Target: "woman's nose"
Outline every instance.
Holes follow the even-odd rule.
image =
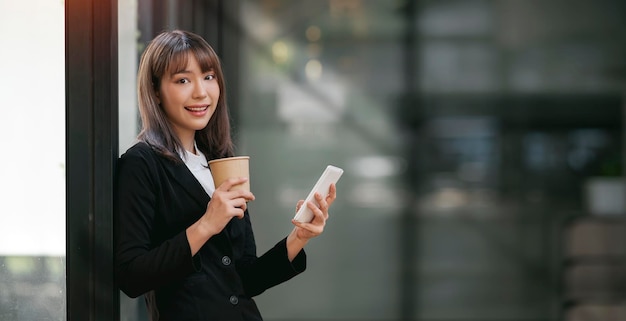
[[[201,99],[206,97],[208,94],[206,89],[204,86],[202,81],[196,81],[194,85],[193,97],[197,99]]]

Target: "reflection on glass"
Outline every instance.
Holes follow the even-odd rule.
[[[62,1],[29,0],[25,1],[0,1],[0,38],[4,44],[0,65],[3,75],[0,79],[2,115],[0,119],[0,132],[4,153],[0,161],[0,279],[0,320],[66,320],[65,247],[65,101],[64,6]]]

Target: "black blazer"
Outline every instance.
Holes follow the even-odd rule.
[[[176,163],[159,155],[145,143],[137,143],[121,156],[117,164],[115,216],[116,220],[116,245],[115,254],[116,279],[121,290],[132,298],[145,294],[151,320],[261,320],[260,314],[252,298],[269,288],[285,281],[304,271],[306,267],[306,254],[302,250],[292,262],[287,259],[286,239],[282,240],[259,258],[256,254],[256,247],[248,211],[242,219],[233,218],[221,233],[213,237],[192,257],[185,230],[202,216],[206,210],[210,198],[183,162]]]

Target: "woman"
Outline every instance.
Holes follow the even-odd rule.
[[[245,178],[231,179],[215,188],[206,160],[234,156],[230,130],[223,76],[218,57],[204,39],[190,32],[176,30],[162,33],[153,39],[142,54],[138,76],[138,95],[142,126],[137,142],[120,157],[117,169],[116,214],[116,277],[121,290],[132,298],[144,294],[152,320],[262,320],[261,316],[252,297],[303,272],[306,266],[306,255],[303,248],[310,239],[322,234],[328,215],[328,209],[336,197],[336,187],[332,185],[326,198],[316,195],[319,206],[306,204],[315,214],[313,221],[306,223],[292,221],[295,226],[291,232],[263,255],[258,258],[249,214],[245,205],[256,197],[250,192],[229,190],[234,186],[245,182]],[[304,204],[302,200],[295,205],[297,209]]]

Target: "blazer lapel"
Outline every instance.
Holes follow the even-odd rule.
[[[201,206],[205,208],[210,200],[210,198],[196,178],[182,161],[175,163],[166,159],[160,158],[161,163],[171,177],[180,184],[182,188],[194,198]]]

